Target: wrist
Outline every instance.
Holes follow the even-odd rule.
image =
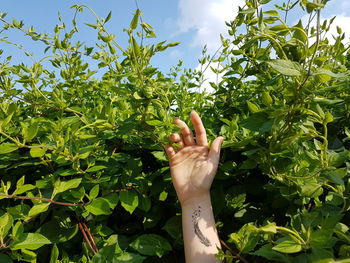
[[[187,199],[180,202],[182,210],[183,209],[187,209],[185,208],[196,206],[200,204],[206,204],[211,205],[211,197],[209,191],[208,193],[204,193],[201,195],[195,196]]]

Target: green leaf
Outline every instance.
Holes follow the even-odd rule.
[[[28,262],[32,262],[36,260],[37,256],[38,255],[34,252],[30,250],[24,248],[22,249],[21,250],[22,259]]]
[[[8,255],[4,254],[1,253],[0,256],[0,262],[3,263],[13,263],[13,261]]]
[[[304,182],[300,187],[300,192],[302,196],[313,198],[320,196],[323,192],[322,186],[319,184],[310,182]]]
[[[274,31],[287,31],[291,29],[286,25],[280,24],[282,25],[276,25],[269,28],[269,30]]]
[[[25,176],[23,176],[17,181],[16,186],[17,188],[22,187],[20,186],[24,185],[25,180]]]
[[[266,14],[278,17],[279,15],[278,11],[274,10],[268,10],[270,11],[266,11],[262,13]]]
[[[29,142],[37,135],[39,127],[37,124],[32,124],[29,126],[24,126],[22,130],[22,133],[24,137],[25,141]]]
[[[108,202],[110,209],[114,210],[113,209],[115,208],[119,201],[119,195],[117,193],[114,193],[110,194],[104,197],[104,199]]]
[[[87,146],[79,149],[79,157],[80,159],[84,159],[88,158],[91,153],[94,149],[94,146],[90,145],[92,146]]]
[[[237,233],[233,233],[229,235],[231,241],[235,243],[240,252],[245,253],[247,253],[254,249],[257,244],[259,240],[259,237],[258,230],[252,223],[248,223],[243,226]]]
[[[15,190],[13,194],[19,195],[26,192],[30,191],[36,188],[34,185],[29,184],[25,184]]]
[[[4,213],[0,218],[0,240],[3,240],[6,236],[11,228],[13,224],[13,218],[11,214],[7,213]]]
[[[177,240],[181,237],[182,232],[181,221],[181,217],[179,216],[173,216],[168,220],[162,228],[164,230],[173,238]]]
[[[300,64],[296,62],[291,61],[289,60],[278,59],[270,61],[267,63],[275,70],[280,73],[284,75],[291,76],[301,76],[303,71],[303,70]]]
[[[141,254],[151,256],[158,255],[156,256],[161,257],[168,252],[172,250],[172,248],[168,241],[164,238],[158,235],[154,234],[146,234],[140,236],[130,244],[130,246]]]
[[[236,210],[237,209],[243,208],[246,198],[246,189],[242,186],[231,186],[227,191],[225,196],[226,206]]]
[[[54,193],[57,194],[63,192],[64,192],[70,189],[77,188],[80,184],[82,180],[82,178],[76,178],[66,181],[61,181],[58,179],[54,184]]]
[[[97,184],[90,190],[89,195],[89,199],[92,200],[96,198],[98,196],[99,192],[99,185]]]
[[[325,121],[324,119],[325,124],[327,124],[331,122],[333,122],[334,119],[331,113],[330,112],[326,112],[325,117]]]
[[[346,161],[350,159],[350,151],[348,150],[344,150],[340,152],[330,152],[329,155],[329,164],[332,166],[337,167],[341,167]],[[343,174],[344,171],[337,169],[338,174]]]
[[[99,28],[98,27],[98,26],[94,24],[90,24],[86,23],[84,24],[95,29]]]
[[[152,204],[151,203],[150,197],[144,194],[143,194],[139,200],[139,204],[138,207],[144,211],[147,212],[150,210]]]
[[[247,101],[247,105],[250,112],[253,113],[259,112],[260,110],[259,106],[254,103],[253,103],[249,101]]]
[[[137,57],[140,55],[140,48],[135,38],[131,36],[130,38],[131,38],[132,47],[134,56]]]
[[[244,9],[238,12],[241,14],[252,14],[256,11],[255,8],[246,8],[248,9]]]
[[[94,166],[86,170],[86,172],[94,172],[107,168],[106,166],[101,165],[98,165]]]
[[[134,16],[130,24],[130,28],[131,30],[135,30],[137,28],[139,17],[141,13],[142,12],[138,9],[137,9],[135,14],[134,15]]]
[[[10,244],[10,248],[13,250],[24,249],[35,250],[47,244],[51,244],[50,240],[48,239],[44,236],[38,233],[23,233],[18,239],[18,241],[15,241]]]
[[[325,115],[324,111],[320,105],[318,104],[316,104],[316,108],[317,112],[319,115],[320,116],[323,118],[325,117]]]
[[[21,236],[23,234],[24,230],[23,223],[21,221],[17,221],[15,225],[13,226],[12,231],[12,235],[16,237]]]
[[[147,124],[151,126],[159,126],[163,125],[163,122],[159,120],[150,120],[146,121]]]
[[[262,112],[258,112],[258,113],[253,114],[249,117],[246,119],[242,121],[242,127],[243,127],[252,131],[255,131],[260,133],[264,133],[269,132],[272,128],[274,121],[273,119],[268,119],[267,116],[263,113]]]
[[[163,191],[162,191],[159,196],[159,201],[165,201],[167,199],[168,193],[169,192]]]
[[[155,158],[161,161],[168,161],[168,160],[164,151],[153,151],[152,153]]]
[[[116,255],[113,259],[112,263],[120,263],[127,262],[138,263],[142,263],[146,257],[142,256],[141,255],[127,252],[124,252],[120,255]]]
[[[166,45],[168,47],[172,47],[177,46],[181,43],[179,42],[173,42],[169,43]]]
[[[111,19],[112,15],[112,11],[110,11],[107,16],[105,20],[105,23],[109,21]]]
[[[292,261],[288,256],[273,250],[272,251],[272,246],[271,244],[267,244],[260,248],[256,251],[251,253],[250,254],[262,257],[267,259],[271,261],[291,263]]]
[[[342,245],[339,250],[339,255],[343,257],[350,257],[350,246],[348,245]]]
[[[319,230],[313,231],[310,236],[309,241],[312,248],[332,248],[335,244],[337,241],[338,240],[333,237],[332,238],[333,233],[333,229],[329,230],[325,229],[321,229]]]
[[[340,168],[339,169],[331,170],[322,172],[322,176],[323,176],[332,182],[332,183],[340,185],[344,185],[344,182],[343,177],[347,176],[346,175],[346,169]]]
[[[272,248],[273,250],[284,253],[296,253],[301,251],[302,249],[302,248],[301,244],[297,242],[293,239],[289,237],[284,237],[277,240],[277,245]]]
[[[140,100],[144,98],[141,96],[140,95],[138,92],[134,92],[133,96],[136,100]]]
[[[75,175],[77,172],[73,169],[59,169],[53,173],[56,175],[65,176]]]
[[[85,209],[91,213],[95,215],[107,215],[112,213],[110,206],[108,201],[101,197],[92,201],[89,205],[85,206]]]
[[[79,229],[77,224],[72,225],[72,226],[68,225],[64,225],[63,222],[67,219],[63,217],[58,217],[59,221],[55,219],[53,219],[50,221],[42,225],[37,231],[37,233],[39,233],[43,235],[48,238],[51,242],[52,243],[57,243],[66,242],[71,239],[77,234]]]
[[[259,230],[267,233],[276,234],[277,232],[277,227],[275,222],[271,222],[273,223],[269,223],[269,224],[259,228]]]
[[[300,41],[305,44],[306,42],[307,44],[308,36],[304,28],[303,27],[302,22],[303,21],[299,20],[298,24],[293,27],[294,31],[293,38],[300,40]]]
[[[0,121],[0,131],[2,127],[2,129],[5,129],[7,125],[8,125],[11,120],[14,113],[15,112],[11,112],[5,119]]]
[[[0,154],[5,154],[10,153],[17,150],[19,148],[16,144],[12,143],[3,143],[1,144],[0,145]]]
[[[338,261],[334,261],[335,257],[331,251],[331,250],[322,249],[318,248],[312,247],[311,252],[311,254],[307,255],[307,262],[318,263],[334,263],[338,262],[341,263],[345,263],[347,262],[342,260]]]
[[[46,148],[31,148],[30,153],[30,154],[33,158],[40,157],[44,156],[47,150]]]
[[[57,263],[59,254],[59,251],[56,244],[54,244],[51,250],[50,259],[49,263]]]
[[[113,235],[107,240],[107,244],[110,244],[106,246],[105,246],[99,250],[97,254],[95,254],[93,258],[91,263],[111,262],[115,262],[116,261],[112,261],[123,252],[119,246],[118,243],[118,239],[117,235]]]
[[[264,105],[268,107],[269,106],[273,103],[273,100],[268,91],[264,91],[263,93],[262,91],[261,98],[261,99]]]
[[[338,104],[343,102],[345,100],[339,99],[331,99],[323,97],[317,96],[315,96],[313,100],[317,103],[329,105]]]
[[[307,12],[310,13],[316,9],[317,10],[319,10],[324,7],[324,4],[322,3],[318,3],[314,1],[315,2],[307,2],[306,5]]]
[[[28,216],[32,217],[44,212],[48,210],[50,203],[44,203],[42,204],[34,205],[30,210],[28,214]]]
[[[137,207],[139,203],[139,201],[138,196],[136,192],[132,190],[122,190],[119,195],[119,196],[121,203],[125,210],[127,210],[131,215],[133,212]]]

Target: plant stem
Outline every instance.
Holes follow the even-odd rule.
[[[232,248],[231,248],[221,239],[220,238],[220,243],[234,255],[234,257],[245,263],[249,263],[249,261],[248,261],[244,258],[238,253],[235,253]]]
[[[53,199],[38,197],[20,196],[11,195],[1,194],[0,193],[0,197],[11,199],[15,199],[32,200],[37,200],[45,202],[48,202],[54,204],[68,206],[83,206],[89,204],[87,203],[77,203],[79,204],[72,203],[62,202],[51,200]]]
[[[327,154],[328,150],[328,138],[327,140],[328,135],[328,131],[327,124],[323,124],[324,132],[324,140],[322,152],[322,159],[323,165],[326,169],[328,166]]]
[[[2,135],[16,144],[17,146],[22,147],[25,145],[21,143],[17,140],[8,135],[0,130],[0,134]]]
[[[93,246],[81,222],[78,223],[79,228],[81,231],[84,238],[93,254],[96,254],[97,252]]]
[[[284,227],[279,227],[279,226],[275,228],[278,230],[283,231],[288,233],[292,235],[291,237],[294,237],[301,243],[299,244],[306,245],[305,241],[303,240],[301,236],[297,233],[296,232]]]
[[[91,201],[90,202],[78,203],[72,203],[56,201],[48,198],[36,197],[22,196],[10,195],[4,194],[0,194],[0,198],[16,199],[29,200],[35,200],[52,203],[53,204],[67,206],[84,206],[88,205]],[[120,189],[114,190],[102,196],[103,197],[107,196],[114,193],[117,193],[123,190],[129,190],[136,189],[137,187],[136,185],[135,187],[129,186],[131,187],[126,187],[122,189]]]

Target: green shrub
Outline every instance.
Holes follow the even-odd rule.
[[[152,56],[178,43],[145,44],[145,39],[155,37],[152,27],[139,19],[141,13],[137,11],[126,33],[129,37],[129,47],[121,47],[103,25],[112,17],[97,18],[96,24],[90,25],[97,33],[97,47],[88,47],[72,40],[78,31],[74,20],[70,32],[63,22],[55,27],[53,37],[38,33],[15,20],[8,24],[3,13],[4,30],[20,30],[34,40],[44,42],[51,54],[46,58],[52,66],[41,60],[30,65],[14,65],[9,57],[1,63],[0,72],[0,262],[183,262],[180,210],[172,185],[167,162],[162,146],[170,133],[178,129],[171,122],[175,115],[187,120],[191,108],[200,112],[210,137],[223,135],[226,139],[218,173],[212,188],[213,206],[220,236],[223,240],[223,249],[218,256],[229,262],[349,262],[350,252],[349,216],[350,122],[349,62],[348,45],[340,28],[331,44],[325,37],[333,20],[320,23],[320,13],[326,1],[288,3],[269,11],[265,5],[266,0],[249,0],[233,21],[227,22],[230,38],[222,38],[222,48],[219,57],[204,56],[200,61],[205,69],[207,63],[222,65],[211,70],[223,76],[219,83],[211,83],[214,94],[200,93],[198,87],[203,83],[204,73],[181,69],[181,63],[166,75],[150,64]],[[310,23],[289,26],[283,18],[299,5],[310,15]],[[99,79],[92,68],[96,63],[105,73]],[[73,6],[79,14],[85,6]]]

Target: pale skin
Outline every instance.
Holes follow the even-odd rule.
[[[215,225],[215,220],[213,214],[210,195],[210,188],[217,170],[220,154],[221,145],[223,141],[223,137],[219,137],[214,140],[209,148],[205,129],[199,116],[194,110],[190,115],[195,132],[195,137],[185,122],[175,118],[175,124],[181,127],[180,133],[170,135],[170,140],[179,146],[166,145],[165,149],[169,159],[172,180],[179,200],[181,205],[185,254],[186,263],[204,263],[221,262],[215,259],[215,255],[221,246]]]

